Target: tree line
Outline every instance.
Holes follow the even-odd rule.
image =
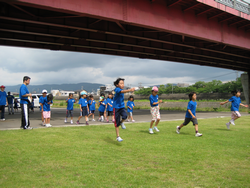
[[[171,84],[161,85],[158,87],[159,89],[158,95],[164,94],[179,93],[188,93],[192,92],[201,93],[231,93],[231,91],[238,89],[241,91],[243,91],[242,83],[241,82],[241,78],[237,78],[236,81],[231,81],[226,83],[222,83],[222,81],[218,80],[213,80],[210,82],[199,81],[197,82],[193,85],[186,87],[182,87],[174,86]],[[151,93],[151,87],[149,88],[141,88],[140,90],[136,91],[135,90],[135,94],[142,95],[150,95]]]

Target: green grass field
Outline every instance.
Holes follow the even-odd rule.
[[[160,132],[152,135],[148,133],[149,123],[142,123],[126,124],[127,130],[120,129],[120,134],[124,141],[120,142],[115,141],[115,131],[114,126],[109,124],[97,126],[52,128],[45,128],[29,130],[8,130],[0,132],[0,187],[33,187],[132,187],[235,187],[250,187],[250,116],[244,116],[236,121],[236,125],[227,130],[225,124],[230,118],[199,119],[199,129],[203,136],[198,138],[194,136],[194,127],[190,124],[182,129],[179,135],[175,133],[176,126],[183,121],[172,121],[160,122],[159,126]]]

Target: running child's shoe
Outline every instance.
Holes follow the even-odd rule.
[[[125,127],[124,123],[125,122],[121,123],[122,129],[126,129],[126,125]]]
[[[136,122],[134,121],[136,120],[132,120],[132,123]]]
[[[153,132],[154,134],[153,129],[150,128],[149,131],[150,134],[153,134]]]
[[[76,124],[80,124],[78,119],[76,122]]]
[[[89,125],[88,121],[87,123],[86,121],[86,125]]]
[[[179,134],[180,134],[180,130],[178,125],[176,128],[176,133]]]
[[[227,129],[230,129],[230,122],[228,122],[227,124],[226,122]]]
[[[92,121],[95,121],[95,119],[92,119]]]
[[[234,120],[230,120],[230,123],[233,125],[235,125]]]
[[[66,118],[64,122],[67,123],[67,119]]]
[[[195,136],[198,137],[202,136],[202,133],[196,133]]]
[[[115,139],[119,142],[123,141],[124,140],[120,137],[118,137]]]
[[[73,124],[73,121],[71,119],[71,124]]]
[[[155,125],[154,130],[157,132],[159,132],[159,130]]]

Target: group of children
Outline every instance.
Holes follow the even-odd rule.
[[[126,110],[124,100],[124,93],[133,92],[135,88],[124,90],[124,79],[119,78],[113,83],[116,87],[114,91],[115,93],[114,98],[112,93],[109,93],[107,100],[103,93],[100,98],[98,112],[99,110],[99,121],[105,121],[109,122],[109,116],[111,116],[115,127],[116,133],[116,140],[120,142],[124,140],[119,136],[119,125],[123,129],[127,129],[123,122],[126,120],[133,122],[135,122],[133,118],[134,98],[132,95],[128,98],[127,107],[127,113]],[[179,126],[176,127],[176,133],[179,134],[181,129],[192,121],[195,129],[195,136],[199,138],[203,134],[198,132],[198,121],[196,115],[196,110],[197,104],[196,100],[197,96],[195,92],[191,92],[189,95],[189,100],[190,100],[188,104],[184,122]],[[152,89],[152,93],[149,98],[151,108],[150,113],[151,111],[152,118],[149,129],[149,133],[153,135],[154,131],[159,132],[158,125],[160,121],[160,108],[159,104],[163,101],[159,100],[158,93],[158,89],[155,85]],[[80,115],[75,123],[79,124],[80,119],[84,116],[85,117],[86,125],[88,125],[88,119],[91,115],[94,122],[94,115],[97,105],[92,95],[87,98],[87,93],[84,91],[80,93],[81,97],[79,101],[80,109]],[[241,117],[241,115],[239,112],[239,106],[248,107],[248,106],[241,103],[240,95],[240,91],[237,90],[232,92],[233,96],[228,100],[219,104],[223,105],[229,102],[233,103],[232,104],[231,109],[232,113],[231,118],[232,118],[226,125],[229,130],[230,128],[230,124],[235,125],[235,120]],[[45,126],[50,128],[50,104],[54,101],[48,101],[46,97],[47,92],[45,89],[43,92],[43,97],[41,97],[39,102],[41,106],[42,116],[45,120]],[[70,115],[71,119],[71,124],[73,124],[73,106],[77,101],[77,99],[73,99],[73,94],[70,94],[68,99],[66,100],[67,104],[67,108],[65,122],[67,122],[67,119]],[[107,111],[108,115],[105,115]],[[126,116],[128,112],[129,116]]]

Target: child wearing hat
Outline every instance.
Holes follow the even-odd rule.
[[[88,113],[89,111],[88,106],[88,102],[86,98],[87,97],[87,93],[84,91],[83,91],[80,93],[81,97],[78,103],[80,106],[80,117],[79,115],[77,122],[76,120],[76,124],[80,124],[80,122],[79,122],[82,117],[83,116],[84,116],[86,121],[86,125],[89,125],[88,120]]]
[[[155,133],[153,131],[153,129],[157,132],[159,132],[159,128],[158,130],[157,126],[160,121],[160,114],[159,109],[160,111],[159,103],[162,103],[162,100],[159,100],[158,102],[158,89],[155,85],[152,89],[152,93],[149,98],[151,107],[151,111],[152,119],[150,124],[149,133],[151,134]],[[155,123],[154,128],[152,129],[154,123]]]

